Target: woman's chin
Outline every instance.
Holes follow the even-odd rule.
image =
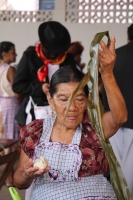
[[[65,121],[64,126],[69,129],[76,129],[79,124],[78,122],[70,121],[66,120],[68,121]]]

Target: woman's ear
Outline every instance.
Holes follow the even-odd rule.
[[[46,95],[47,97],[47,99],[52,110],[54,110],[54,106],[53,99],[48,91]]]
[[[1,53],[3,60],[5,58],[6,54],[6,52],[2,52],[2,55]]]

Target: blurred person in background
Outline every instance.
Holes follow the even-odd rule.
[[[72,42],[68,50],[66,51],[69,53],[73,55],[74,57],[75,62],[76,62],[80,70],[82,71],[85,66],[85,63],[81,63],[81,59],[82,53],[84,50],[84,48],[82,44],[80,43],[82,42],[76,41],[74,42]]]
[[[17,121],[15,120],[15,116],[20,106],[20,101],[19,99],[20,97],[21,96],[13,92],[12,87],[13,82],[16,71],[16,69],[15,68],[11,66],[11,63],[15,62],[17,54],[16,53],[15,46],[12,42],[6,41],[4,41],[0,43],[0,105],[1,113],[0,111],[1,117],[1,138],[8,139],[18,139],[19,137],[19,125]],[[13,172],[11,172],[7,179],[6,184],[8,186],[13,185]]]

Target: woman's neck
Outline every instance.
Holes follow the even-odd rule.
[[[4,60],[0,60],[0,66],[1,66],[6,63],[5,62]]]
[[[76,130],[76,128],[68,128],[62,124],[60,124],[55,121],[51,135],[51,139],[52,141],[59,142],[63,144],[70,144],[72,141],[74,134]]]

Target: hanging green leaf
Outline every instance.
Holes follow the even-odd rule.
[[[108,40],[107,45],[108,47],[110,43],[109,31],[104,31],[106,32],[97,33],[94,38],[91,44],[90,49],[90,56],[91,58],[88,64],[88,68],[86,74],[70,97],[66,108],[65,116],[65,118],[67,114],[71,104],[80,88],[84,87],[89,82],[90,87],[89,88],[90,94],[89,92],[88,109],[88,113],[90,118],[91,124],[93,128],[96,132],[102,145],[108,159],[110,169],[111,177],[111,182],[115,193],[117,198],[117,200],[131,200],[130,192],[129,191],[126,180],[124,176],[119,163],[112,149],[111,145],[109,141],[105,141],[105,139],[102,125],[101,118],[103,111],[103,107],[99,97],[98,86],[98,67],[99,69],[98,55],[99,43],[101,39],[105,36],[107,36]]]

